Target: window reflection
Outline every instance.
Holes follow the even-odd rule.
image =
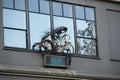
[[[53,2],[53,13],[54,15],[58,15],[62,16],[62,4],[63,3]]]
[[[86,19],[89,20],[93,20],[94,21],[95,20],[94,15],[94,8],[85,7],[87,8],[85,8],[86,14]]]
[[[72,17],[72,5],[67,4],[63,4],[63,9],[64,9],[63,13],[64,11],[64,16],[68,17]]]
[[[15,0],[15,9],[25,10],[25,0]]]
[[[2,0],[3,2],[3,7],[12,8],[13,8],[13,0]]]
[[[4,36],[5,34],[4,39],[4,45],[6,46],[13,47],[26,48],[26,36],[25,31],[14,30],[8,29],[4,29]]]
[[[96,55],[96,41],[94,40],[81,38],[77,38],[77,50],[78,54],[85,55]]]
[[[77,21],[77,36],[91,38],[95,38],[96,37],[95,32],[95,26],[94,22],[81,20],[77,20],[76,23]]]
[[[40,0],[40,11],[41,13],[45,13],[49,14],[49,1],[44,0]]]
[[[22,29],[26,29],[26,23],[25,12],[21,11],[13,10],[7,9],[3,9],[3,23],[4,27],[8,27]]]
[[[38,4],[38,0],[29,0],[29,11],[38,12],[39,12],[39,10],[38,7],[39,9]]]
[[[80,6],[75,6],[76,12],[76,18],[85,19],[84,7]]]
[[[67,29],[67,34],[71,35],[70,36],[70,40],[69,40],[72,44],[74,47],[74,36],[73,23],[73,19],[60,17],[54,17],[54,27],[56,27],[54,28],[63,26],[67,27],[68,31]]]
[[[50,31],[50,16],[48,15],[38,14],[34,13],[30,13],[30,34],[31,48],[33,44],[37,42],[41,42],[40,41],[44,34],[48,31]]]

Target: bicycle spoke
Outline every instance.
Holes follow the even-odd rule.
[[[71,43],[66,43],[66,45],[64,47],[64,53],[70,53],[68,54],[74,53],[74,49]]]
[[[52,51],[53,47],[52,42],[49,40],[44,40],[43,42],[42,40],[40,47],[42,51]]]
[[[33,43],[32,49],[35,50],[40,50],[39,45],[40,47],[40,43],[35,43],[34,45]]]

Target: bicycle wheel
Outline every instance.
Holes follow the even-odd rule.
[[[63,40],[69,41],[70,39],[70,35],[66,34],[65,33],[62,37]]]
[[[53,45],[51,41],[49,40],[44,40],[40,42],[40,47],[39,45],[40,51],[44,51],[51,52],[53,51]]]
[[[68,41],[64,47],[64,53],[73,54],[74,53],[74,49],[73,45],[69,42]]]
[[[32,47],[32,50],[40,50],[39,45],[40,47],[40,43],[34,43]]]

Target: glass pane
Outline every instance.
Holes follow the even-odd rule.
[[[3,23],[4,27],[18,28],[21,29],[26,29],[26,23],[25,12],[21,11],[12,10],[8,9],[3,9]]]
[[[86,19],[89,20],[93,20],[94,21],[95,20],[94,15],[94,8],[90,8],[86,7],[85,9],[86,13]]]
[[[29,0],[29,11],[38,12],[39,12],[38,1],[39,0]]]
[[[26,48],[26,36],[25,31],[14,30],[8,29],[4,29],[4,45],[6,46],[13,47]]]
[[[66,60],[60,57],[58,57],[52,56],[50,59],[50,63],[53,65],[61,66],[65,66],[66,64],[65,65],[66,62],[64,61]]]
[[[15,9],[25,10],[25,0],[15,0]]]
[[[2,0],[3,2],[3,7],[13,8],[13,0]]]
[[[95,23],[91,21],[78,20],[76,21],[77,23],[77,36],[91,38],[96,38],[95,25]]]
[[[77,41],[77,53],[83,55],[94,55],[95,57],[96,53],[96,41],[91,39],[78,38]]]
[[[50,16],[49,15],[45,15],[33,13],[30,13],[30,34],[31,44],[32,45],[37,42],[40,42],[41,39],[46,32],[50,31]],[[31,47],[32,47],[33,46],[31,46]]]
[[[70,39],[68,39],[68,42],[72,42],[71,43],[74,47],[74,34],[73,23],[73,19],[60,17],[54,17],[54,26],[55,28],[63,26],[67,27],[67,31],[66,35],[67,33],[70,37]]]
[[[62,4],[57,2],[53,2],[53,13],[54,15],[58,15],[62,16]]]
[[[76,18],[85,19],[84,7],[80,6],[75,6],[76,12]]]
[[[40,0],[40,11],[41,13],[45,13],[49,14],[49,1],[44,0]]]
[[[72,17],[72,5],[67,4],[63,4],[64,14],[64,16],[68,17]]]

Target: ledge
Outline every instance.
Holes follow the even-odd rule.
[[[36,77],[41,77],[39,78],[43,77],[46,78],[50,78],[65,79],[76,80],[76,79],[80,80],[82,78],[97,79],[105,79],[110,80],[108,79],[120,80],[120,74],[103,74],[93,73],[87,72],[89,73],[85,72],[71,70],[55,69],[50,68],[46,68],[32,67],[23,66],[7,65],[0,65],[0,74],[3,75],[8,75],[17,76],[21,76]]]
[[[120,59],[110,59],[110,61],[120,62]]]
[[[103,0],[106,1],[111,2],[120,3],[120,0]]]

